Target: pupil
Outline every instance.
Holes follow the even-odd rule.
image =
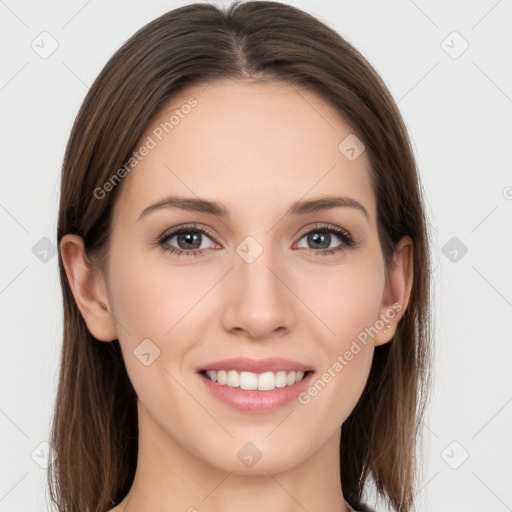
[[[309,235],[309,240],[307,241],[312,241],[316,244],[318,244],[320,237],[323,237],[323,246],[321,241],[320,243],[321,247],[319,248],[328,248],[330,244],[330,234],[328,233],[316,233],[312,235]]]
[[[178,236],[178,243],[181,248],[185,250],[196,249],[200,247],[200,242],[198,243],[200,235],[199,233],[183,233],[179,235]],[[182,247],[180,242],[184,242],[186,244],[193,245],[193,247]],[[195,243],[191,240],[195,237]]]

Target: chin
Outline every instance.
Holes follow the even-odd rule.
[[[229,444],[237,446],[224,447],[221,454],[209,453],[209,457],[203,458],[206,463],[223,471],[232,473],[238,475],[264,475],[277,473],[289,470],[304,461],[308,456],[305,446],[298,446],[294,443],[287,445],[284,450],[282,445],[273,444],[271,440],[262,438],[258,438],[254,442],[250,441],[241,442],[238,440],[231,440]]]

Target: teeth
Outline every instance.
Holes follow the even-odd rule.
[[[258,389],[258,375],[254,373],[248,372],[241,372],[239,380],[239,388],[246,390],[254,390]]]
[[[240,374],[233,370],[227,373],[227,377],[226,384],[227,385],[231,387],[239,387],[240,385]]]
[[[221,370],[217,371],[209,369],[206,373],[207,378],[221,385],[226,385],[230,387],[238,387],[245,390],[256,390],[265,391],[292,385],[302,380],[305,373],[301,371],[297,372],[293,371],[289,372],[284,371],[272,372],[267,372],[259,374],[244,371],[240,373],[234,370],[225,371]]]

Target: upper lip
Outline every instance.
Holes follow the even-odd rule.
[[[312,367],[292,360],[276,357],[257,360],[246,358],[234,358],[221,360],[208,364],[197,369],[198,372],[209,370],[235,370],[239,372],[245,371],[254,373],[275,372],[282,370],[285,371],[313,371]]]

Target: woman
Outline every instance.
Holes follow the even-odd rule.
[[[57,455],[48,472],[51,497],[60,511],[291,510],[364,511],[369,479],[394,511],[410,511],[414,504],[417,438],[428,394],[431,355],[430,260],[421,186],[406,129],[389,91],[365,59],[339,35],[307,13],[282,3],[257,1],[233,4],[225,10],[204,3],[174,9],[142,28],[115,53],[92,86],[75,121],[64,159],[58,228],[59,262],[64,302],[64,335],[60,377],[51,441]]]

